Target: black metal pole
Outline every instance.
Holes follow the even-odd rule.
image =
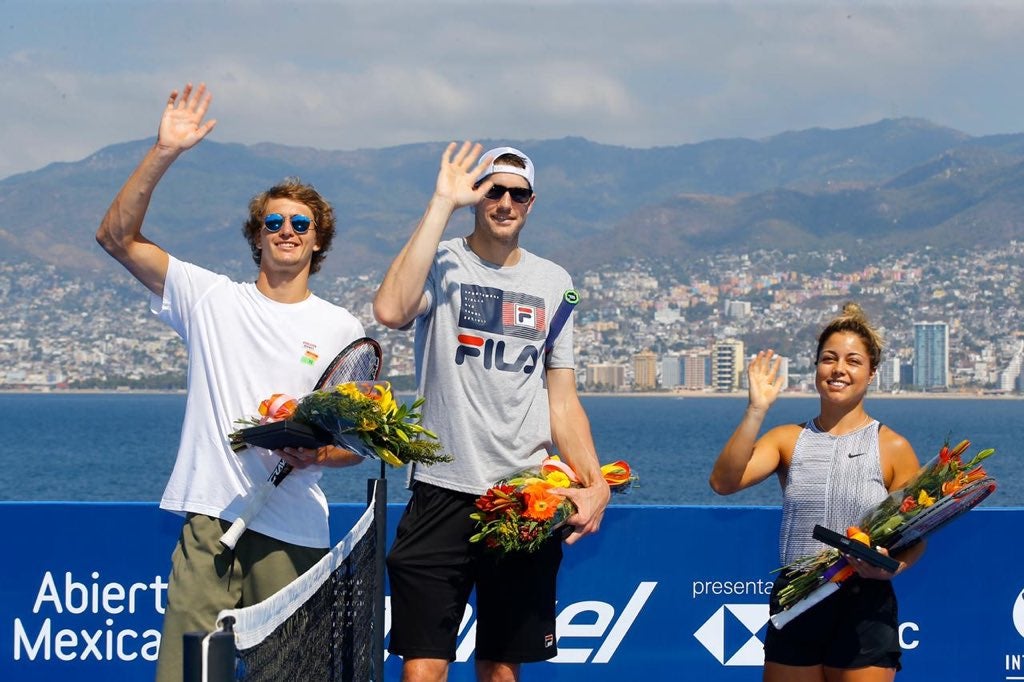
[[[235,678],[235,654],[234,635],[232,627],[233,619],[228,619],[224,629],[209,634],[209,641],[204,662],[203,643],[208,633],[202,632],[188,632],[183,635],[183,682],[202,682],[204,665],[207,671],[206,681],[211,682],[233,682]]]
[[[384,591],[387,526],[387,484],[384,474],[384,463],[381,467],[381,479],[368,479],[368,504],[372,502],[374,506],[375,556],[375,574],[373,629],[374,637],[372,654],[373,658],[374,682],[384,682],[384,644],[385,598]]]

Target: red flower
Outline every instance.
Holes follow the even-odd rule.
[[[477,508],[484,512],[491,514],[496,514],[508,508],[516,508],[522,506],[522,501],[516,493],[516,487],[511,485],[504,484],[490,488],[484,495],[477,499],[475,504]]]

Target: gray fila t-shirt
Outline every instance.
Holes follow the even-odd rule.
[[[526,467],[539,464],[552,448],[545,368],[574,368],[571,316],[556,339],[552,352],[545,356],[544,345],[549,326],[566,290],[572,288],[571,278],[562,267],[522,249],[518,264],[502,268],[478,258],[462,237],[441,242],[425,286],[429,309],[416,320],[416,362],[419,393],[425,397],[423,425],[436,433],[453,462],[416,467],[411,475],[414,479],[456,491],[481,494],[496,481]]]

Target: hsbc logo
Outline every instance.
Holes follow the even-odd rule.
[[[494,369],[500,371],[530,374],[538,367],[539,349],[531,345],[526,345],[515,356],[515,351],[508,351],[505,341],[496,341],[469,334],[458,334],[459,344],[456,349],[455,358],[456,365],[462,365],[472,358],[480,358],[484,368],[488,370]]]
[[[724,666],[763,666],[764,662],[763,642],[757,635],[769,621],[769,606],[765,604],[724,604],[694,632],[694,637]]]

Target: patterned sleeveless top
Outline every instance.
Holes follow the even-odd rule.
[[[838,436],[821,431],[811,419],[803,429],[797,440],[783,493],[782,519],[779,543],[781,565],[786,565],[801,557],[819,552],[826,546],[812,538],[813,526],[818,523],[844,535],[847,527],[858,522],[864,514],[888,496],[881,469],[878,436],[880,423],[875,420],[853,432]]]

